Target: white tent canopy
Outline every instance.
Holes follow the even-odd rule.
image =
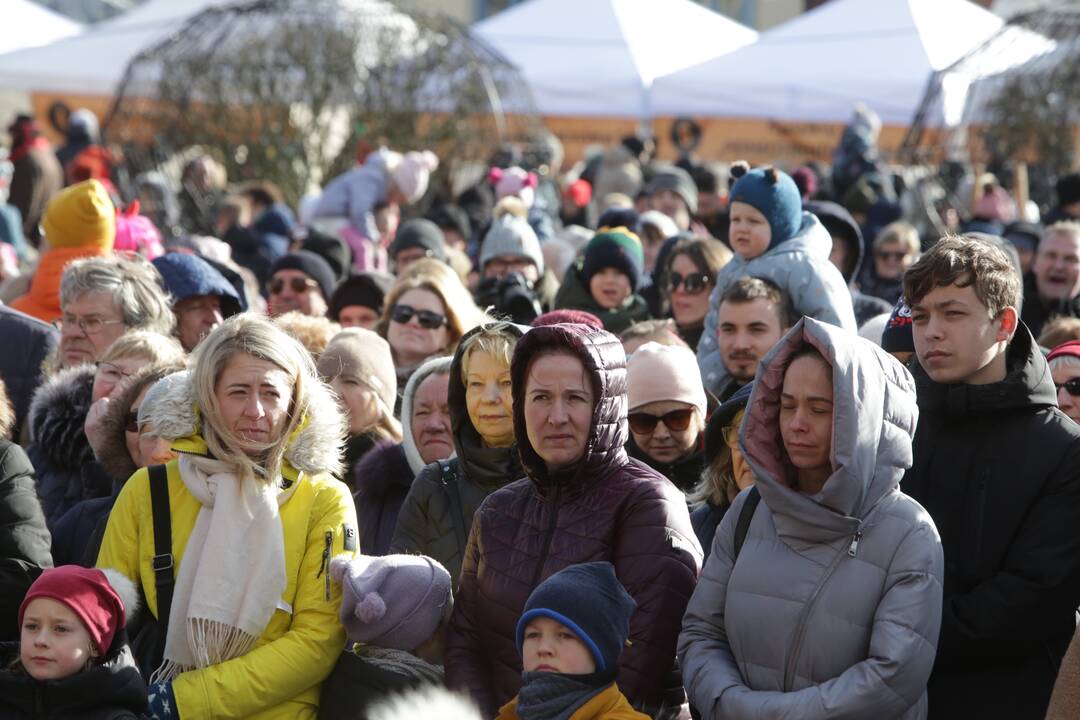
[[[12,90],[110,95],[114,91],[131,59],[139,52],[158,43],[180,28],[185,20],[209,6],[221,4],[229,0],[149,0],[149,2],[113,19],[95,25],[80,34],[42,46],[18,50],[0,55],[0,89]]]
[[[854,104],[861,101],[879,114],[885,124],[906,125],[911,121],[933,72],[944,69],[989,39],[1003,24],[1002,19],[966,0],[834,0],[762,34],[756,44],[725,56],[657,79],[653,87],[653,107],[657,114],[763,118],[810,122],[844,122],[850,117]]]
[[[540,114],[562,116],[603,116],[640,118],[651,116],[650,89],[655,78],[704,61],[752,43],[758,33],[688,0],[528,0],[474,25],[473,32],[517,65],[530,85]]]
[[[1,15],[8,32],[0,34],[0,53],[5,53],[19,49],[43,45],[77,34],[84,29],[82,25],[61,15],[28,0],[5,0]]]

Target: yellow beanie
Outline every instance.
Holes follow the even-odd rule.
[[[47,205],[42,222],[45,237],[50,247],[62,248],[93,247],[111,251],[115,237],[115,208],[104,185],[96,180],[88,180],[64,189],[55,195]]]

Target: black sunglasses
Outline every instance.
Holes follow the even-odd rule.
[[[1061,384],[1055,383],[1056,390],[1060,391],[1063,387],[1069,395],[1075,397],[1080,397],[1080,377],[1073,378]]]
[[[310,278],[303,278],[294,276],[288,279],[288,283],[293,292],[297,294],[302,294],[313,288],[317,287],[318,283],[314,280]],[[280,277],[271,279],[268,284],[268,288],[271,294],[279,294],[285,287],[286,280]]]
[[[654,431],[658,423],[662,421],[669,430],[677,432],[685,431],[689,427],[693,414],[693,407],[669,412],[661,416],[644,413],[631,413],[628,417],[630,427],[635,433],[646,434]]]
[[[408,305],[395,304],[391,310],[391,319],[395,322],[402,324],[406,324],[415,316],[420,326],[427,329],[436,329],[441,327],[447,323],[446,316],[431,311],[423,310],[418,310]]]
[[[902,261],[907,254],[905,251],[877,251],[876,256],[883,260]]]
[[[704,291],[708,286],[712,280],[711,276],[706,273],[691,273],[686,276],[673,272],[669,276],[668,287],[669,293],[674,293],[681,285],[687,294],[695,295]]]

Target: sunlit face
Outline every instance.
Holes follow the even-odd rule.
[[[671,463],[693,452],[696,447],[700,433],[704,428],[704,419],[695,411],[690,424],[681,431],[671,428],[662,420],[658,421],[651,432],[638,433],[631,426],[631,431],[635,444],[652,459],[660,463]],[[632,413],[644,413],[661,418],[669,412],[693,408],[694,406],[682,402],[670,400],[648,403],[634,409]]]
[[[589,283],[589,291],[594,300],[604,309],[617,309],[630,297],[632,290],[630,279],[622,272],[613,268],[603,268],[592,276]]]
[[[717,317],[717,341],[722,361],[725,367],[736,381],[744,384],[754,378],[761,360],[783,335],[785,329],[781,327],[780,314],[774,303],[765,298],[756,298],[748,302],[721,302]]]
[[[446,349],[450,342],[450,334],[446,322],[436,328],[425,328],[421,326],[418,315],[414,314],[407,323],[401,323],[391,319],[387,328],[387,340],[393,350],[397,364],[406,367],[412,366]],[[431,291],[416,287],[401,294],[395,304],[410,307],[415,311],[429,311],[445,317],[447,311],[439,297]]]
[[[58,349],[58,356],[63,368],[73,367],[82,364],[95,362],[113,342],[127,331],[121,312],[112,295],[106,292],[90,291],[82,294],[63,307],[62,324]],[[86,333],[79,325],[80,321],[94,325],[100,321],[100,325]]]
[[[268,313],[273,317],[292,311],[299,311],[304,315],[320,317],[325,315],[328,308],[326,301],[317,283],[308,275],[300,270],[290,269],[281,269],[274,273],[269,286],[271,291],[268,297]],[[276,281],[281,280],[280,287]],[[275,287],[278,291],[274,292]]]
[[[545,617],[537,617],[529,622],[523,634],[522,655],[523,669],[528,672],[549,672],[573,675],[582,675],[594,673],[596,669],[595,661],[587,647],[569,628],[553,619]]]
[[[211,331],[223,322],[220,297],[216,295],[201,295],[185,298],[174,305],[174,313],[177,319],[177,336],[185,351],[191,352],[202,340]]]
[[[1005,346],[1016,326],[1015,309],[1007,308],[995,319],[990,317],[988,309],[977,296],[973,286],[961,287],[951,285],[935,287],[911,307],[913,340],[920,365],[935,382],[944,383],[984,384],[1001,379],[997,376],[1003,368],[1003,361],[996,366],[994,361],[1003,355]]]
[[[732,472],[738,491],[744,490],[752,485],[754,481],[752,470],[741,452],[738,443],[738,432],[745,413],[741,410],[733,419],[732,425],[725,433],[725,441],[730,453],[732,468]]]
[[[1055,301],[1073,298],[1080,294],[1080,237],[1070,232],[1059,232],[1055,231],[1047,234],[1038,247],[1033,267],[1038,294],[1044,301]]]
[[[92,400],[96,402],[103,397],[116,395],[123,389],[124,383],[141,368],[150,363],[151,359],[145,356],[136,356],[128,358],[120,358],[107,362],[99,362],[95,372],[92,390]]]
[[[514,441],[511,376],[509,364],[502,359],[481,351],[475,351],[468,354],[465,371],[466,405],[470,420],[487,447],[510,447]]]
[[[780,431],[785,450],[792,464],[797,470],[827,475],[831,473],[831,457],[833,416],[833,387],[831,377],[831,369],[820,357],[804,356],[797,359],[789,365],[785,374],[781,397],[780,412]]]
[[[694,293],[687,292],[684,282],[670,293],[670,302],[672,315],[678,325],[685,327],[701,326],[709,310],[709,298],[716,282],[711,280],[701,291]],[[671,274],[677,274],[683,278],[702,273],[687,253],[681,253],[672,260],[670,267]]]
[[[333,378],[330,384],[347,412],[349,434],[353,436],[360,435],[377,423],[381,416],[380,408],[377,393],[359,378],[349,373],[342,373]]]
[[[526,380],[524,413],[528,440],[534,450],[546,464],[548,470],[557,470],[573,464],[583,457],[590,429],[595,401],[592,385],[581,362],[577,357],[567,354],[544,355],[533,362],[529,369]]]
[[[216,382],[215,394],[225,428],[238,442],[241,449],[251,454],[257,454],[280,439],[287,424],[292,395],[293,382],[287,372],[271,362],[245,353],[237,353],[229,359]]]
[[[1069,381],[1080,377],[1080,365],[1055,365],[1051,370],[1052,378],[1057,390],[1057,396],[1060,409],[1074,421],[1080,423],[1080,396],[1072,396],[1064,385]]]
[[[765,216],[754,207],[746,203],[735,201],[730,204],[729,219],[729,240],[732,250],[745,260],[756,258],[768,250],[771,240],[771,227]]]
[[[89,633],[76,614],[66,605],[50,598],[38,597],[31,601],[26,607],[21,628],[20,660],[29,675],[38,681],[63,679],[82,671],[94,657],[95,653]]]
[[[875,273],[881,278],[889,280],[898,279],[914,261],[914,256],[903,243],[896,241],[888,241],[880,244],[874,251]]]
[[[451,421],[448,403],[449,375],[445,373],[428,375],[416,389],[413,398],[412,413],[412,431],[415,442],[422,459],[426,464],[450,457],[454,452]]]
[[[663,189],[652,194],[649,198],[650,209],[658,210],[673,220],[680,231],[686,231],[690,225],[690,213],[685,201],[678,193],[668,189]]]
[[[374,330],[379,320],[380,314],[374,309],[366,306],[358,305],[350,305],[342,308],[339,312],[339,317],[338,322],[343,328],[352,327],[359,327],[370,330]]]

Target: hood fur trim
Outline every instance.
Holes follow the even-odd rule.
[[[345,424],[339,407],[330,389],[323,383],[317,380],[308,384],[309,406],[306,420],[288,443],[285,459],[294,469],[309,474],[338,471],[341,461],[340,456],[345,436]],[[197,436],[201,433],[201,422],[195,408],[196,402],[190,373],[165,392],[150,411],[148,417],[159,437],[175,440]]]
[[[60,371],[38,388],[34,395],[28,417],[30,441],[45,458],[57,469],[70,470],[79,468],[95,458],[84,431],[84,423],[91,404],[93,381],[95,369],[93,365],[81,365]]]
[[[139,593],[133,581],[119,571],[111,568],[100,568],[109,583],[120,598],[123,604],[125,613],[125,625],[136,616],[140,606]]]

